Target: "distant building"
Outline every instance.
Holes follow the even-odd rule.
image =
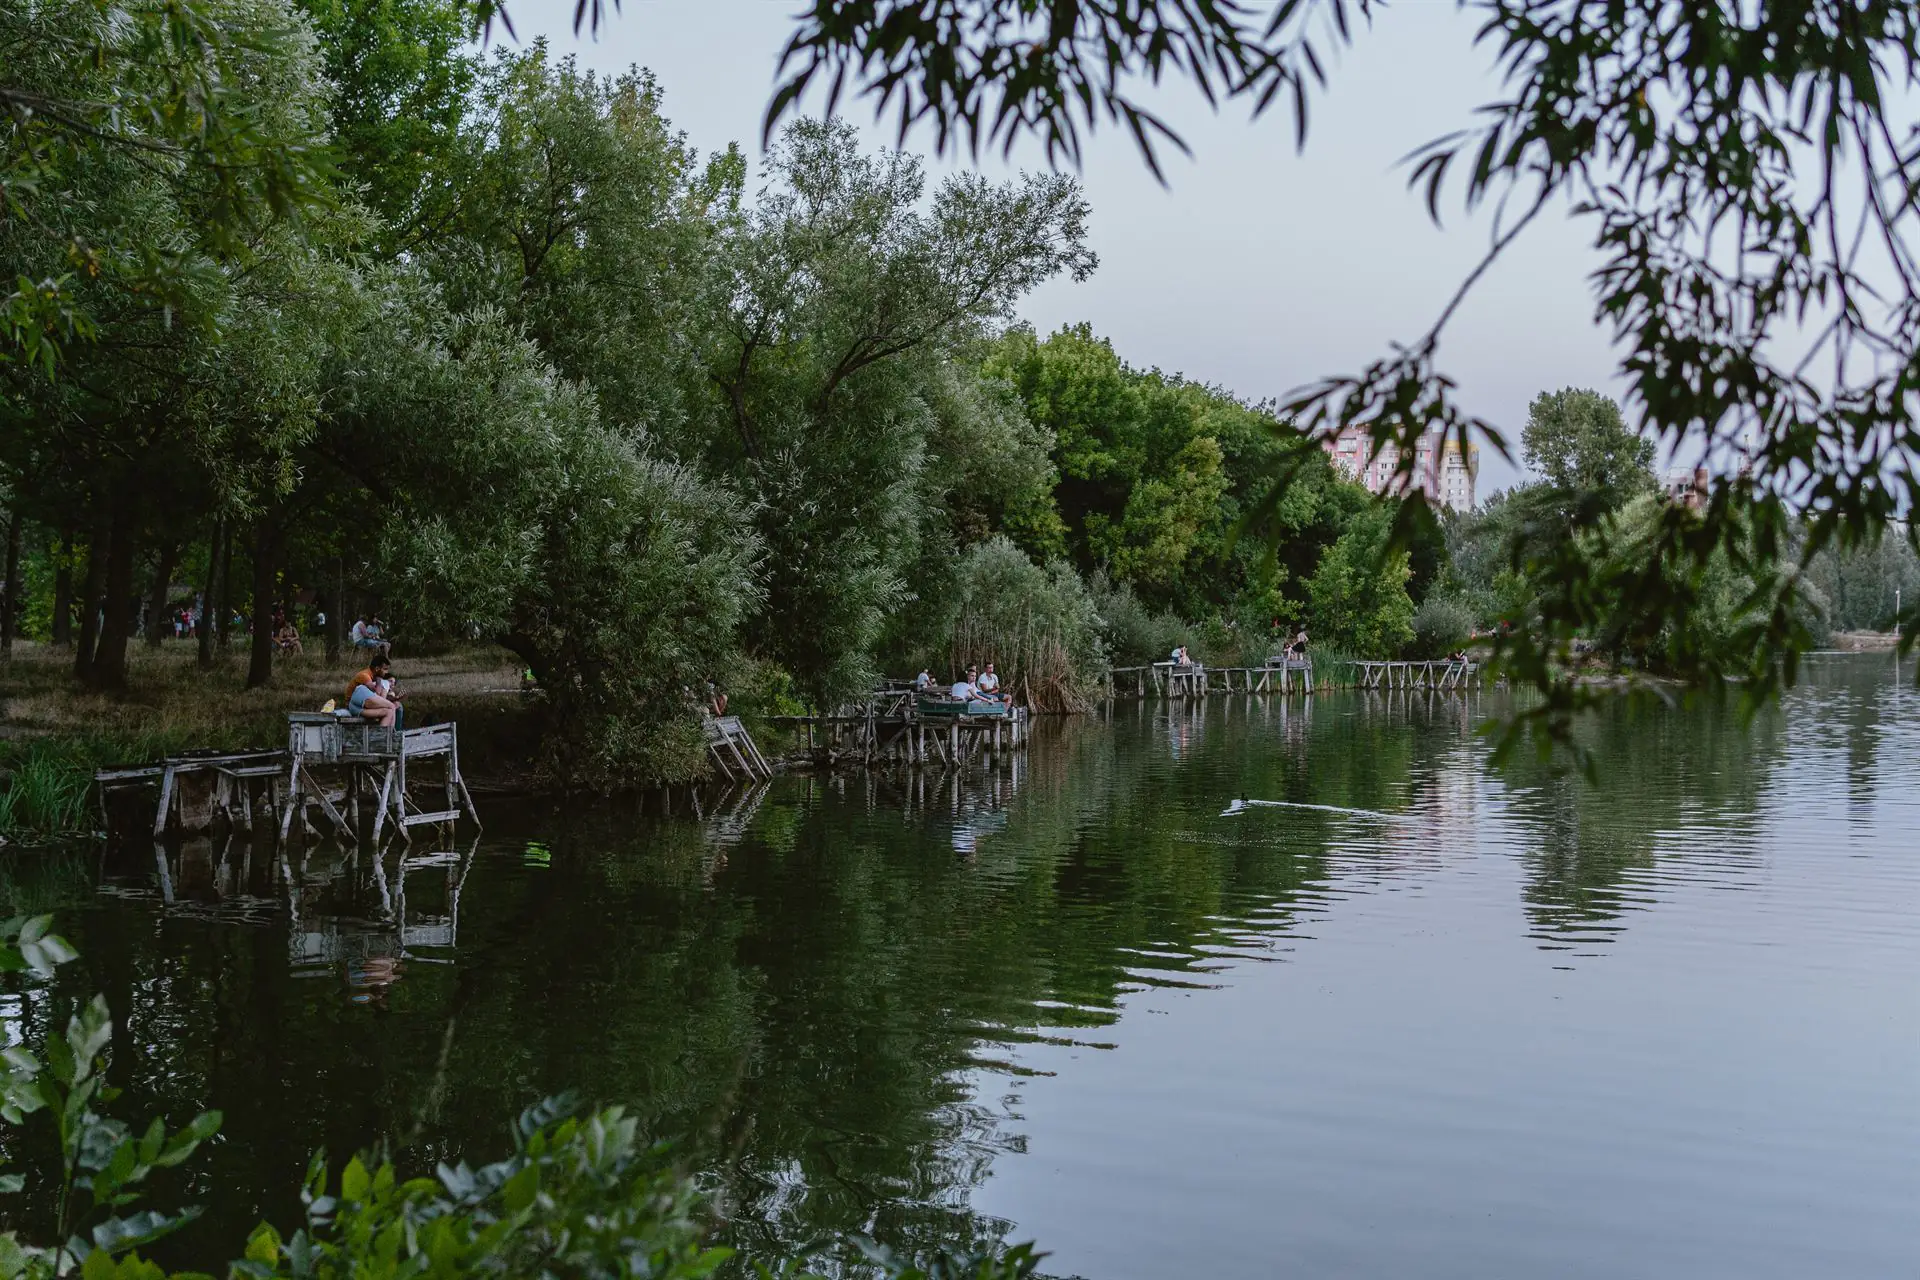
[[[1436,428],[1418,438],[1411,479],[1401,478],[1399,485],[1423,493],[1430,503],[1457,511],[1469,511],[1474,507],[1478,464],[1478,446],[1470,443],[1463,453],[1458,440],[1448,439],[1442,444],[1443,433]],[[1397,490],[1395,476],[1401,451],[1393,442],[1384,443],[1377,457],[1372,457],[1372,432],[1368,425],[1352,425],[1336,433],[1321,436],[1321,442],[1336,468],[1375,495]]]
[[[1701,466],[1693,469],[1677,468],[1667,471],[1663,487],[1668,501],[1681,504],[1692,510],[1698,510],[1705,506],[1709,495],[1711,479],[1707,467]]]

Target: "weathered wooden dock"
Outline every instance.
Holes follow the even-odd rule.
[[[1026,708],[1009,707],[995,714],[971,714],[959,710],[935,715],[923,709],[911,692],[883,689],[862,703],[851,704],[826,715],[776,716],[773,721],[805,729],[809,754],[830,762],[855,761],[864,764],[944,765],[955,766],[979,759],[991,760],[1026,748],[1029,722]]]
[[[1469,660],[1434,660],[1430,661],[1356,661],[1349,664],[1356,669],[1356,687],[1363,689],[1418,689],[1436,691],[1448,691],[1479,687],[1481,680],[1480,664]]]
[[[281,816],[281,837],[287,836],[296,812],[310,799],[347,839],[354,839],[362,823],[370,818],[372,839],[377,843],[389,818],[403,836],[409,827],[457,822],[464,815],[477,825],[480,819],[459,769],[457,724],[450,723],[402,730],[322,712],[289,714],[289,797]],[[409,767],[431,760],[439,762],[439,782],[441,805],[431,809],[416,803],[410,793]],[[314,766],[337,766],[345,780],[343,806],[335,808],[335,794],[315,780]]]
[[[1126,697],[1178,699],[1207,696],[1212,693],[1287,694],[1297,691],[1310,694],[1315,690],[1312,658],[1304,656],[1282,658],[1277,655],[1266,664],[1252,667],[1211,667],[1196,663],[1182,664],[1159,662],[1143,666],[1112,668],[1107,675],[1108,698]]]
[[[459,768],[457,726],[451,723],[401,730],[323,712],[289,714],[286,748],[182,753],[150,764],[113,766],[95,774],[103,825],[109,819],[112,794],[131,788],[153,787],[158,791],[151,832],[158,839],[172,830],[185,834],[205,833],[222,823],[231,831],[252,831],[263,818],[276,819],[280,838],[290,835],[295,818],[316,807],[338,833],[351,840],[368,823],[376,843],[390,824],[403,836],[414,827],[480,819]],[[433,761],[436,779],[409,778],[409,768]],[[430,808],[415,797],[416,785],[436,791],[439,803]]]

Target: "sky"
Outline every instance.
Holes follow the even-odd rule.
[[[1329,375],[1353,372],[1424,332],[1486,249],[1492,217],[1442,205],[1443,225],[1436,226],[1408,182],[1403,157],[1432,138],[1472,123],[1474,109],[1501,93],[1490,51],[1474,47],[1472,21],[1448,0],[1410,0],[1381,13],[1332,70],[1330,88],[1313,106],[1305,152],[1296,151],[1292,119],[1278,111],[1256,120],[1237,104],[1212,113],[1190,90],[1169,87],[1150,101],[1187,141],[1193,156],[1164,153],[1165,187],[1152,178],[1127,135],[1106,127],[1090,138],[1081,175],[1092,210],[1090,239],[1101,266],[1086,283],[1058,280],[1031,294],[1020,314],[1043,333],[1085,320],[1129,362],[1219,385],[1247,399],[1277,398]],[[1516,455],[1529,401],[1540,392],[1578,385],[1613,392],[1616,363],[1607,332],[1593,321],[1588,275],[1598,263],[1587,229],[1562,211],[1548,211],[1482,281],[1450,325],[1439,357],[1464,406],[1504,429]],[[540,35],[587,66],[615,73],[637,64],[658,76],[668,118],[703,152],[738,142],[757,164],[762,123],[781,49],[793,29],[794,0],[629,0],[594,36],[573,34],[571,0],[527,0],[512,11],[521,41]],[[1479,496],[1513,484],[1517,468],[1483,451]],[[873,127],[870,106],[842,107],[877,147],[895,144],[892,127]],[[969,160],[932,158],[932,134],[906,139],[937,173]],[[1012,166],[1042,167],[1037,149],[1016,150]],[[991,176],[1011,171],[995,152],[976,165]]]

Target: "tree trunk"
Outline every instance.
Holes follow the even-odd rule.
[[[136,591],[134,570],[136,543],[134,534],[135,518],[131,503],[123,492],[116,501],[106,562],[105,593],[100,635],[90,674],[91,684],[100,689],[121,690],[127,686],[127,651],[135,620]]]
[[[250,690],[270,683],[272,678],[273,638],[271,628],[272,602],[275,585],[275,549],[270,513],[256,521],[253,543],[252,590],[250,623],[251,635],[249,668],[246,685]]]
[[[171,579],[180,549],[177,544],[168,544],[161,547],[157,555],[154,578],[148,604],[146,644],[149,649],[159,650],[164,638],[172,629],[172,620],[169,606]]]
[[[17,506],[10,514],[5,558],[4,603],[0,605],[0,660],[10,661],[12,657],[13,641],[17,629],[21,587],[19,567],[22,537],[22,519]]]
[[[72,566],[73,538],[71,528],[61,532],[55,575],[51,627],[51,641],[54,647],[61,648],[71,646],[73,642],[72,624],[73,598]]]
[[[332,589],[328,594],[325,607],[326,621],[324,625],[325,654],[327,663],[331,665],[339,661],[344,634],[345,597],[343,561],[336,556],[332,565]]]
[[[103,493],[96,500],[95,514],[89,536],[86,569],[78,599],[79,622],[73,668],[75,675],[84,681],[90,681],[94,656],[100,629],[100,607],[106,584],[106,572],[112,528],[110,499]]]
[[[234,599],[232,577],[233,545],[234,535],[232,529],[223,522],[221,536],[219,584],[215,634],[219,652],[223,655],[228,652]]]
[[[214,639],[218,609],[216,590],[221,578],[225,558],[226,524],[223,516],[216,516],[209,539],[208,564],[200,599],[200,613],[197,631],[197,664],[201,670],[211,670],[214,665]]]

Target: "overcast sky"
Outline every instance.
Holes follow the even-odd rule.
[[[1219,384],[1248,399],[1276,397],[1324,376],[1352,371],[1423,332],[1485,248],[1488,222],[1452,211],[1439,229],[1407,186],[1401,157],[1431,138],[1471,122],[1473,109],[1500,92],[1489,52],[1473,47],[1471,23],[1447,0],[1410,0],[1382,14],[1334,70],[1332,88],[1315,106],[1305,154],[1295,153],[1291,120],[1278,113],[1250,122],[1243,107],[1212,114],[1187,91],[1166,92],[1159,103],[1194,151],[1191,159],[1166,155],[1167,188],[1155,183],[1125,135],[1104,129],[1091,139],[1082,176],[1092,205],[1091,238],[1102,264],[1090,281],[1046,285],[1025,303],[1023,316],[1043,332],[1083,320],[1111,339],[1124,359]],[[599,70],[649,67],[663,84],[667,116],[704,152],[739,141],[754,161],[779,52],[792,30],[793,0],[628,0],[594,38],[572,36],[572,2],[529,0],[513,10],[522,41],[540,34]],[[1593,323],[1587,275],[1597,261],[1582,227],[1564,216],[1542,216],[1454,319],[1441,355],[1465,406],[1507,429],[1516,450],[1528,403],[1537,392],[1573,385],[1610,389],[1615,364],[1605,333]],[[1481,496],[1512,482],[1516,473],[1497,458],[1483,455]],[[909,136],[908,148],[931,152],[931,135]],[[891,131],[869,129],[875,146],[892,144]],[[982,158],[983,171],[1005,173],[997,158]],[[855,106],[852,118],[869,126],[871,110]]]

